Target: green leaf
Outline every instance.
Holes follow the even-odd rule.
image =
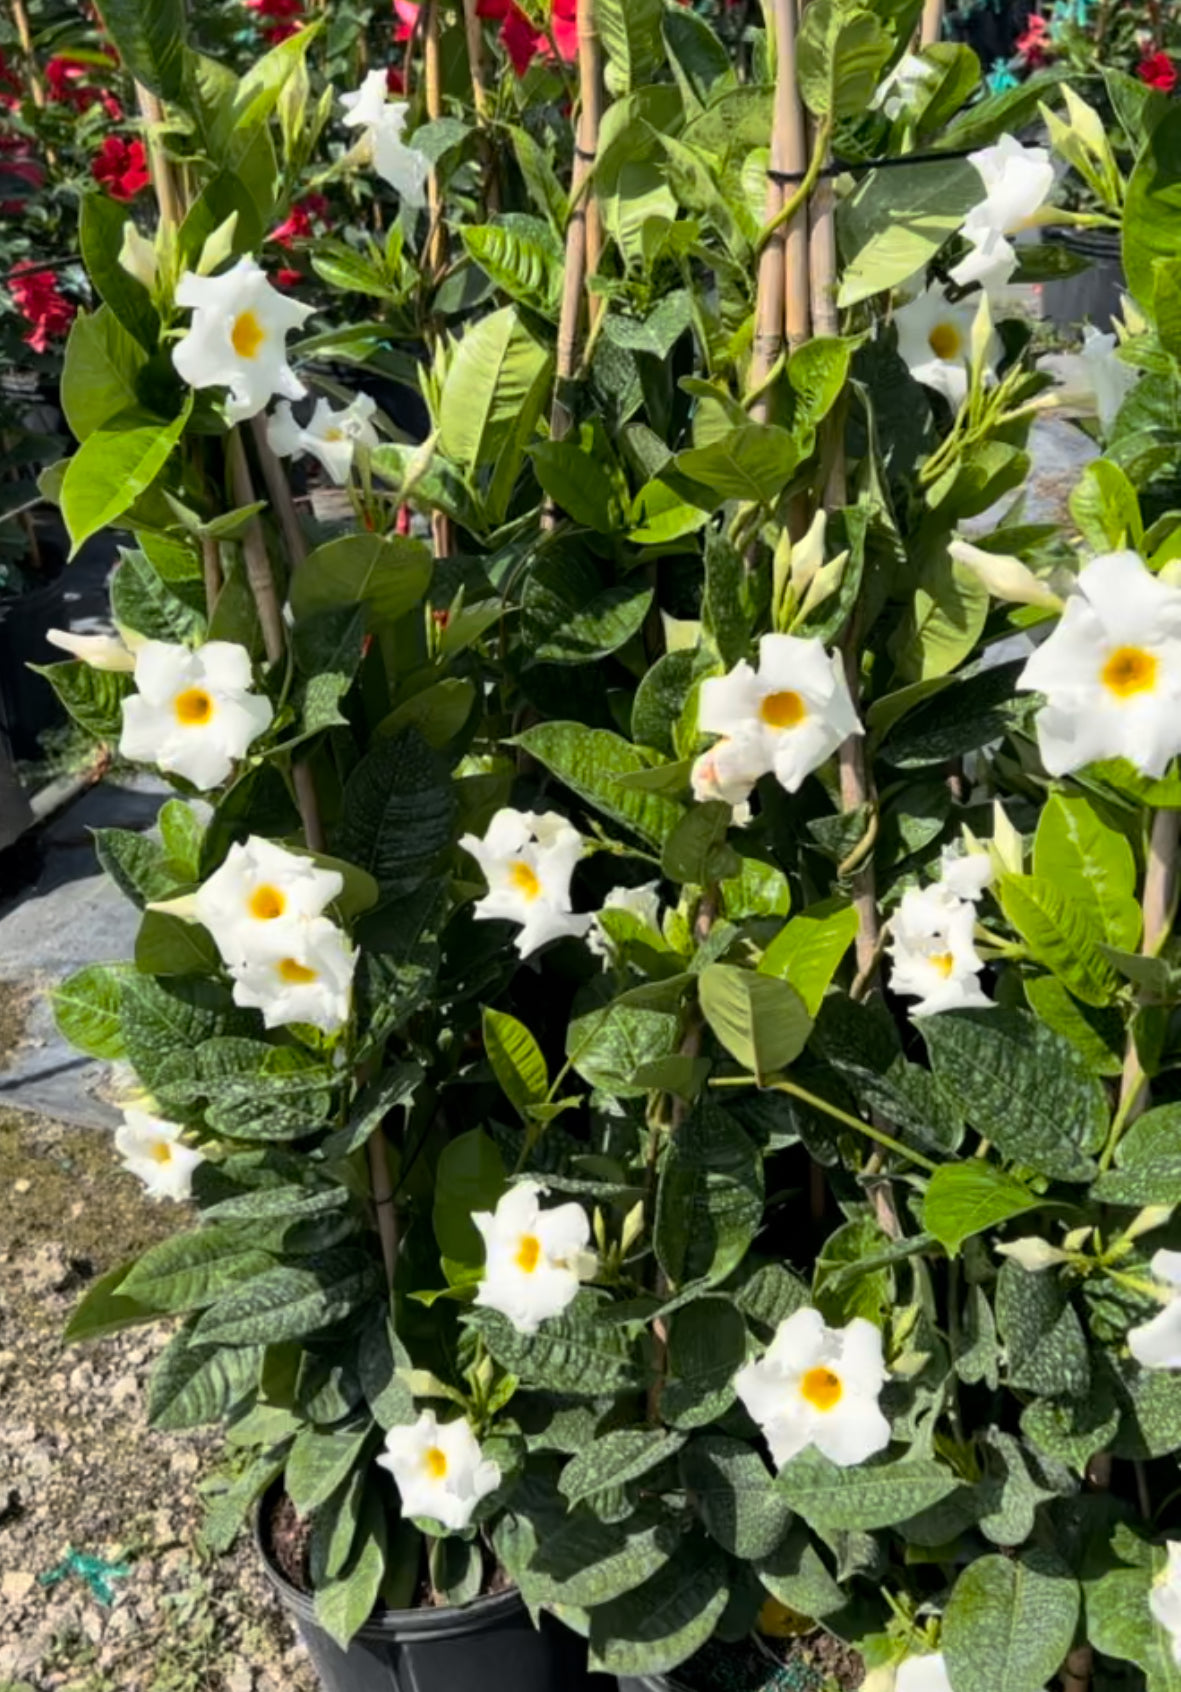
[[[469,478],[479,466],[493,464],[513,436],[523,416],[537,416],[538,396],[549,388],[553,359],[514,307],[507,307],[469,325],[449,364],[439,404],[439,448],[450,459],[463,466]]]
[[[1108,1121],[1107,1099],[1101,1082],[1088,1072],[1070,1043],[1020,1010],[955,1011],[924,1020],[921,1031],[937,1078],[952,1095],[961,1098],[973,1124],[1004,1156],[1061,1181],[1087,1181],[1095,1171],[1089,1153],[1103,1143]]]
[[[912,1458],[891,1462],[874,1460],[854,1467],[839,1467],[811,1447],[790,1460],[780,1472],[775,1484],[790,1507],[824,1534],[842,1530],[867,1532],[901,1523],[949,1497],[961,1483],[951,1469],[931,1459]]]
[[[109,1062],[120,1062],[127,1058],[121,1027],[121,977],[130,966],[94,964],[74,973],[52,990],[51,1001],[55,1021],[60,1032],[71,1045],[93,1057]]]
[[[158,814],[157,825],[160,830],[165,854],[179,881],[197,882],[200,878],[200,856],[204,827],[193,809],[182,800],[173,799],[166,802]]]
[[[707,21],[690,11],[665,9],[662,26],[668,58],[688,108],[705,108],[719,91],[736,86],[736,75],[729,52]]]
[[[61,490],[61,510],[72,542],[71,558],[88,537],[115,523],[158,477],[182,435],[192,407],[192,392],[188,392],[181,415],[168,424],[138,409],[118,413],[89,435],[67,466]]]
[[[620,1328],[598,1321],[601,1295],[584,1288],[561,1315],[547,1320],[536,1335],[523,1335],[500,1313],[477,1307],[463,1319],[481,1333],[493,1358],[524,1385],[590,1399],[637,1387],[641,1378],[630,1344]]]
[[[946,1608],[941,1639],[949,1677],[959,1692],[1039,1692],[1055,1674],[1072,1645],[1080,1607],[1079,1587],[1050,1554],[1033,1549],[1014,1559],[994,1554],[977,1559],[961,1572]]]
[[[120,1284],[119,1292],[161,1312],[183,1312],[202,1308],[215,1300],[222,1292],[270,1268],[272,1260],[243,1229],[205,1226],[161,1241],[144,1253]]]
[[[666,1459],[676,1454],[685,1442],[685,1435],[661,1429],[618,1429],[597,1436],[587,1448],[573,1457],[563,1471],[558,1484],[571,1509],[578,1503],[610,1488],[621,1487],[647,1473]]]
[[[379,735],[395,734],[400,730],[409,728],[417,732],[426,743],[437,751],[442,751],[459,735],[468,719],[476,696],[474,684],[466,678],[449,676],[411,695],[382,720],[376,731]]]
[[[1049,797],[1041,813],[1035,837],[1033,863],[1035,875],[1055,885],[1066,898],[1092,905],[1103,927],[1108,944],[1130,952],[1140,943],[1141,913],[1135,896],[1136,870],[1132,848],[1124,834],[1106,825],[1086,799],[1055,793]]]
[[[676,459],[676,469],[691,480],[713,490],[720,500],[737,499],[770,506],[776,501],[790,479],[799,457],[798,447],[789,433],[776,425],[748,423],[706,446],[679,453]]]
[[[594,452],[572,440],[551,441],[532,446],[530,454],[538,480],[551,502],[578,524],[602,534],[613,534],[624,526],[624,511],[619,499],[617,485]],[[634,596],[638,590],[633,586],[628,591]]]
[[[781,1542],[790,1522],[790,1509],[759,1454],[745,1442],[717,1434],[695,1436],[680,1454],[681,1477],[707,1530],[723,1549],[745,1561],[769,1556]]]
[[[79,243],[90,282],[108,310],[147,352],[155,351],[159,333],[159,319],[147,289],[119,263],[124,226],[128,219],[126,205],[97,190],[82,196],[79,218]],[[113,407],[109,416],[135,402],[133,391]],[[71,340],[77,326],[77,318],[71,333]]]
[[[1139,1207],[1149,1204],[1181,1204],[1181,1104],[1165,1104],[1147,1111],[1134,1122],[1120,1140],[1115,1153],[1115,1168],[1102,1172],[1091,1191],[1097,1201]]]
[[[963,681],[939,676],[916,683],[870,708],[870,727],[885,737],[881,755],[892,765],[903,770],[944,763],[1005,736],[1019,720],[1023,707],[1016,699],[1016,682],[1023,664],[1018,662],[993,667]],[[895,728],[905,712],[905,723]],[[885,707],[894,707],[888,716]]]
[[[238,1346],[262,1345],[303,1338],[334,1326],[365,1305],[377,1294],[381,1285],[381,1268],[367,1255],[355,1250],[343,1249],[306,1258],[298,1267],[278,1266],[215,1302],[200,1319],[196,1331],[197,1342]]]
[[[522,596],[522,642],[531,662],[566,664],[591,662],[620,649],[639,632],[652,602],[652,590],[632,580],[608,585],[598,564],[574,546],[556,545],[543,554],[532,568]]]
[[[798,73],[800,89],[808,108],[816,117],[829,114],[835,118],[860,116],[869,108],[882,71],[893,50],[892,38],[872,11],[835,0],[813,0],[801,24],[798,46]]]
[[[468,255],[485,273],[499,290],[521,304],[552,315],[560,298],[564,250],[550,225],[542,220],[522,213],[504,213],[495,224],[462,226],[460,235]]]
[[[149,1384],[147,1413],[150,1426],[170,1431],[203,1426],[220,1420],[256,1386],[263,1353],[263,1344],[228,1346],[201,1342],[195,1338],[194,1326],[191,1322],[178,1332],[155,1364]]]
[[[836,403],[846,383],[854,343],[841,338],[820,336],[806,342],[791,355],[787,368],[788,383],[795,396],[793,430],[797,437],[810,441],[812,433]]]
[[[317,614],[363,603],[369,608],[370,627],[393,624],[422,602],[430,581],[432,566],[430,550],[423,542],[409,537],[357,534],[344,536],[316,548],[297,567],[291,584],[291,606],[298,623]]]
[[[184,0],[102,0],[99,7],[104,25],[126,72],[163,100],[174,101],[180,97],[184,79],[186,19]]]
[[[989,594],[979,577],[941,550],[925,565],[909,611],[897,629],[890,645],[902,679],[919,682],[944,675],[958,666],[974,648],[984,628],[989,608]]]
[[[616,95],[625,95],[647,80],[662,58],[661,26],[664,15],[663,0],[597,0],[595,20],[608,61],[609,86]]]
[[[285,1475],[285,1489],[300,1515],[305,1516],[327,1501],[358,1463],[371,1431],[367,1424],[357,1428],[330,1431],[308,1426],[297,1435],[288,1459]]]
[[[244,1032],[254,1025],[249,1015],[234,1008],[228,991],[217,984],[199,979],[177,978],[161,984],[148,977],[130,973],[121,979],[123,1035],[129,1059],[142,1083],[152,1090],[167,1059],[179,1053],[191,1064],[195,1048],[219,1036]]]
[[[462,1264],[481,1264],[484,1256],[483,1240],[471,1219],[474,1211],[493,1211],[507,1184],[501,1155],[492,1141],[480,1128],[457,1136],[442,1149],[435,1180],[433,1222],[436,1239],[443,1257]]]
[[[187,921],[171,913],[151,910],[145,912],[135,942],[135,965],[143,974],[161,976],[211,975],[219,972],[221,965],[220,955],[211,935],[200,924]]]
[[[407,727],[391,738],[378,740],[352,771],[344,790],[341,821],[334,845],[340,856],[372,874],[386,896],[407,892],[425,878],[435,857],[450,841],[455,801],[448,764],[414,730]]]
[[[1045,1396],[1085,1398],[1090,1388],[1091,1374],[1086,1339],[1079,1319],[1059,1278],[1051,1271],[1029,1272],[1009,1258],[1001,1266],[995,1303],[998,1328],[1006,1347],[1008,1383],[1016,1390]]]
[[[1135,489],[1123,470],[1109,460],[1097,459],[1087,465],[1071,493],[1069,503],[1070,513],[1090,548],[1098,554],[1128,549],[1139,550],[1143,544],[1144,529]]]
[[[482,1017],[484,1049],[502,1089],[520,1116],[527,1116],[529,1106],[544,1102],[549,1089],[549,1076],[544,1056],[534,1037],[524,1025],[507,1013],[484,1006]]]
[[[169,899],[176,891],[179,884],[161,847],[147,836],[129,830],[113,828],[99,828],[92,831],[98,862],[122,893],[142,910],[149,902]]]
[[[1153,129],[1129,179],[1123,219],[1123,262],[1131,292],[1145,313],[1152,311],[1155,292],[1155,262],[1181,257],[1181,111],[1172,107]]]
[[[104,1337],[130,1327],[159,1320],[159,1311],[119,1292],[121,1285],[134,1264],[124,1263],[109,1271],[91,1284],[83,1298],[74,1309],[65,1327],[63,1341],[68,1345]]]
[[[658,848],[681,817],[684,808],[659,795],[632,791],[621,786],[617,777],[653,767],[660,760],[649,749],[636,747],[607,730],[587,728],[577,722],[542,722],[517,737],[516,742],[583,800]]]
[[[664,874],[674,881],[702,886],[736,877],[740,871],[742,862],[726,841],[733,814],[731,806],[721,801],[709,801],[693,805],[671,832],[664,846],[661,865]]]
[[[1060,979],[1079,998],[1089,1005],[1103,1006],[1111,1000],[1115,984],[1113,972],[1101,949],[1105,933],[1096,901],[1074,898],[1054,881],[1038,876],[1007,874],[1000,877],[995,890],[1001,906],[1033,956]]]
[[[712,1634],[729,1596],[726,1560],[703,1539],[689,1536],[656,1574],[641,1586],[592,1610],[590,1640],[590,1669],[624,1676],[657,1674],[676,1665],[702,1646]]]
[[[30,664],[29,668],[46,679],[69,714],[85,731],[99,740],[117,741],[122,731],[121,702],[135,691],[133,678],[129,673],[98,670],[80,661],[68,661],[44,666]]]
[[[81,442],[116,416],[134,408],[138,402],[137,381],[148,360],[143,348],[106,305],[92,313],[78,312],[67,339],[61,386],[62,407],[73,434]]]
[[[673,1055],[679,1039],[679,1008],[687,977],[674,977],[667,981],[645,984],[603,1002],[593,1002],[612,990],[606,976],[590,990],[591,1008],[582,1009],[587,996],[580,996],[567,1030],[566,1054],[575,1070],[590,1084],[618,1097],[637,1096],[647,1089],[634,1078],[642,1067]]]
[[[745,602],[746,567],[738,551],[720,534],[711,530],[705,538],[705,587],[702,605],[702,626],[723,664],[729,667],[748,657],[752,635],[751,621]]]
[[[736,1119],[706,1096],[695,1105],[669,1142],[658,1186],[654,1244],[658,1260],[674,1287],[697,1282],[718,1283],[741,1262],[762,1222],[763,1177],[761,1156]]]
[[[1175,1662],[1168,1633],[1152,1614],[1149,1601],[1152,1585],[1167,1564],[1167,1551],[1162,1547],[1153,1547],[1151,1567],[1115,1568],[1084,1585],[1087,1639],[1105,1656],[1135,1664],[1146,1676],[1147,1692],[1181,1692],[1181,1667]]]
[[[736,1403],[732,1379],[747,1357],[747,1329],[741,1313],[727,1296],[695,1297],[691,1303],[675,1311],[668,1322],[668,1377],[660,1404],[664,1422],[683,1429],[699,1428],[723,1416]]]
[[[546,1521],[539,1543],[535,1543],[527,1573],[530,1601],[594,1608],[642,1585],[666,1563],[681,1537],[673,1517],[653,1507],[643,1505],[623,1523],[604,1523],[584,1509]]]
[[[950,1256],[955,1257],[965,1240],[1015,1216],[1039,1207],[1043,1201],[1015,1178],[988,1162],[973,1160],[963,1163],[940,1166],[932,1176],[923,1199],[923,1225],[945,1248]]]
[[[827,901],[802,911],[789,921],[767,948],[759,962],[759,973],[785,980],[800,997],[809,1017],[815,1018],[829,986],[841,961],[857,933],[858,919],[854,908],[839,901]]]
[[[1051,975],[1027,978],[1024,983],[1026,998],[1038,1019],[1071,1042],[1092,1074],[1115,1077],[1123,1071],[1125,1035],[1122,1017],[1117,1009],[1100,1009],[1081,1005],[1061,982]]]
[[[961,225],[965,214],[980,197],[980,176],[967,159],[949,159],[937,168],[921,163],[874,171],[863,177],[841,208],[841,245],[847,257],[838,295],[838,305],[846,307],[896,285],[923,268]]]
[[[365,1493],[355,1537],[347,1560],[338,1577],[315,1593],[315,1620],[336,1642],[343,1653],[356,1632],[369,1620],[377,1603],[386,1570],[387,1540],[385,1502],[379,1489],[372,1485]]]
[[[800,995],[784,980],[731,965],[709,963],[698,978],[701,1009],[711,1029],[730,1055],[760,1080],[791,1063],[805,1047],[813,1024]]]
[[[119,627],[129,629],[145,638],[176,644],[196,644],[205,635],[206,623],[205,616],[165,584],[142,552],[123,550],[110,586],[112,615]]]

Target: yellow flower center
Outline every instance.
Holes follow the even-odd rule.
[[[523,860],[517,860],[510,866],[509,877],[513,886],[526,900],[532,902],[541,894],[541,884],[533,868]]]
[[[933,955],[929,960],[932,966],[943,979],[948,979],[954,967],[954,959],[951,952],[946,952],[941,954]]]
[[[174,710],[177,721],[184,726],[201,726],[209,722],[213,715],[214,705],[212,698],[203,688],[191,688],[177,695],[174,701]]]
[[[944,322],[935,325],[929,333],[928,340],[932,352],[941,360],[950,360],[962,355],[962,341],[959,329],[954,323]]]
[[[536,1271],[541,1257],[541,1245],[536,1236],[526,1235],[520,1238],[515,1261],[518,1267],[526,1274],[531,1274]]]
[[[163,1140],[158,1140],[151,1146],[150,1155],[152,1160],[161,1165],[167,1165],[172,1161],[173,1149],[171,1143]]]
[[[293,958],[284,958],[277,966],[277,973],[285,983],[293,985],[304,985],[312,983],[318,979],[316,971],[303,965]]]
[[[806,1372],[801,1383],[801,1393],[804,1399],[815,1408],[823,1412],[831,1411],[839,1402],[843,1394],[842,1382],[834,1372],[823,1366],[818,1366]]]
[[[343,431],[337,427],[331,427],[325,432],[324,441],[331,443],[338,443],[344,439]]]
[[[435,1446],[427,1450],[424,1459],[425,1468],[432,1479],[436,1481],[441,1481],[446,1477],[448,1470],[448,1461],[446,1455],[439,1447]]]
[[[808,716],[807,707],[799,694],[791,689],[768,694],[761,702],[759,709],[762,722],[775,729],[790,729],[799,726]]]
[[[234,322],[231,332],[231,341],[235,352],[243,359],[253,360],[266,339],[266,332],[255,313],[249,310],[238,315]]]
[[[280,917],[284,914],[287,902],[285,894],[279,889],[269,884],[263,884],[256,888],[248,902],[249,913],[255,919],[261,921],[270,921]]]
[[[1101,679],[1106,689],[1120,699],[1126,699],[1142,693],[1154,691],[1157,683],[1158,661],[1154,655],[1140,648],[1125,646],[1115,650],[1102,668]]]

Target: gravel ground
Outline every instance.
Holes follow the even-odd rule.
[[[81,1347],[64,1349],[59,1336],[74,1304],[88,1282],[174,1228],[176,1211],[144,1201],[137,1182],[119,1170],[107,1135],[63,1126],[47,1118],[0,1109],[0,1692],[314,1692],[318,1682],[260,1574],[248,1536],[226,1557],[212,1558],[199,1546],[200,1482],[216,1464],[219,1446],[214,1434],[163,1435],[147,1429],[142,1408],[147,1374],[164,1337],[161,1329],[138,1329]],[[113,1579],[114,1603],[104,1606],[76,1573],[48,1586],[41,1582],[71,1550],[127,1566],[127,1576]]]

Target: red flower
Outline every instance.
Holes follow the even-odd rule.
[[[304,279],[302,272],[296,269],[288,267],[281,267],[276,274],[276,284],[281,289],[291,289],[300,284]]]
[[[500,39],[518,76],[523,76],[535,58],[553,59],[555,46],[562,59],[571,62],[577,57],[577,0],[552,0],[550,24],[553,42],[546,30],[536,28],[514,0],[478,0],[477,11],[479,16],[500,23]]]
[[[310,238],[314,235],[313,220],[326,221],[330,204],[322,194],[311,194],[293,205],[286,220],[272,231],[268,239],[285,248],[290,250],[298,240]]]
[[[108,136],[91,164],[91,171],[95,180],[105,187],[113,199],[126,202],[132,199],[148,185],[149,178],[144,145],[138,138],[128,141],[118,136]]]
[[[296,34],[302,25],[302,0],[244,0],[245,5],[257,14],[260,20],[271,20],[268,26],[261,27],[261,34],[271,45],[276,45]]]
[[[1030,65],[1035,66],[1043,64],[1050,46],[1048,20],[1039,14],[1034,13],[1028,18],[1026,31],[1016,39],[1015,47],[1018,55]]]
[[[411,40],[416,30],[420,11],[418,0],[393,0],[393,9],[398,22],[393,38],[395,43],[403,43]]]
[[[51,99],[69,105],[83,113],[97,103],[101,103],[108,117],[114,122],[122,121],[123,109],[118,99],[107,90],[91,86],[87,80],[95,67],[87,63],[65,55],[50,58],[45,68]]]
[[[1178,71],[1172,58],[1165,51],[1158,51],[1144,59],[1137,67],[1137,75],[1147,86],[1170,95],[1178,84]]]
[[[11,109],[19,105],[22,87],[19,77],[9,64],[4,54],[0,51],[0,103]]]
[[[404,95],[406,90],[404,69],[391,64],[387,69],[386,75],[387,85],[387,92],[394,95]]]
[[[42,353],[47,350],[50,339],[64,334],[69,328],[77,308],[60,293],[57,280],[52,272],[37,269],[34,261],[24,261],[10,276],[8,286],[17,307],[32,326],[31,332],[24,336],[24,340],[35,352]]]

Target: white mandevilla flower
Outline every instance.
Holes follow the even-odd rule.
[[[1114,333],[1103,333],[1088,323],[1084,327],[1081,354],[1084,371],[1093,397],[1100,426],[1105,436],[1109,433],[1125,398],[1136,385],[1142,373],[1119,358],[1117,338]]]
[[[269,699],[252,691],[253,679],[250,657],[244,646],[215,640],[195,649],[149,640],[135,650],[135,694],[123,700],[120,754],[132,761],[152,763],[165,772],[181,776],[203,791],[222,784],[255,739],[268,729],[274,713]]]
[[[376,409],[375,401],[367,395],[358,395],[343,409],[335,411],[326,399],[320,399],[306,425],[298,423],[293,414],[290,401],[279,401],[267,424],[267,439],[272,450],[279,456],[306,454],[317,460],[337,486],[347,484],[357,446],[370,450],[378,445],[378,435],[370,420]]]
[[[337,871],[318,868],[311,859],[254,835],[231,846],[223,863],[198,890],[194,901],[195,916],[211,933],[225,962],[233,967],[254,959],[271,962],[282,957],[291,942],[292,930],[322,915],[343,890],[343,876]]]
[[[507,920],[522,925],[514,943],[521,958],[526,958],[552,940],[565,936],[584,937],[593,916],[572,914],[570,886],[574,869],[584,852],[584,842],[576,829],[557,813],[534,814],[505,807],[495,814],[483,840],[468,834],[459,843],[480,864],[490,892],[473,907],[476,920]]]
[[[385,1452],[376,1462],[391,1472],[399,1490],[404,1518],[424,1518],[437,1522],[453,1532],[468,1527],[478,1503],[500,1485],[501,1471],[496,1461],[485,1459],[469,1422],[463,1418],[440,1424],[429,1409],[413,1425],[396,1427],[387,1431]]]
[[[625,912],[633,916],[657,937],[661,938],[659,882],[655,880],[635,888],[614,888],[607,895],[601,912],[593,918],[586,937],[588,947],[592,953],[603,958],[605,966],[613,954],[614,944],[600,921],[603,912],[614,910]]]
[[[1008,603],[1028,604],[1058,611],[1062,609],[1063,601],[1050,585],[1039,578],[1019,559],[1014,556],[987,551],[963,540],[953,538],[947,550],[954,561],[973,571],[992,596]]]
[[[973,944],[976,910],[970,900],[957,897],[946,885],[938,884],[924,889],[908,888],[890,924],[891,940],[888,948],[892,961],[890,987],[897,994],[919,998],[910,1015],[920,1017],[955,1009],[989,1006],[978,977],[983,966]]]
[[[749,796],[758,780],[767,770],[762,734],[740,733],[723,738],[695,760],[691,773],[691,788],[698,802],[719,801],[731,805],[733,823],[743,827],[751,819]]]
[[[953,408],[959,407],[967,394],[972,351],[972,334],[979,303],[972,299],[952,304],[940,284],[933,283],[915,298],[895,311],[894,318],[900,356],[916,380],[944,396]],[[987,369],[991,374],[999,346],[995,332],[990,339],[986,362]]]
[[[882,110],[885,116],[893,122],[916,104],[919,96],[927,85],[937,79],[939,73],[932,64],[913,53],[906,52],[876,91],[871,103],[871,108]]]
[[[1161,1294],[1167,1301],[1164,1308],[1147,1322],[1131,1330],[1128,1335],[1128,1344],[1132,1355],[1142,1367],[1150,1370],[1181,1369],[1181,1253],[1162,1249],[1153,1256],[1150,1267]]]
[[[1099,759],[1128,758],[1145,776],[1160,777],[1181,747],[1181,590],[1154,578],[1137,553],[1128,551],[1101,556],[1082,569],[1056,628],[1031,656],[1017,682],[1018,689],[1041,692],[1048,700],[1035,719],[1042,763],[1051,775],[1062,776]]]
[[[739,1397],[764,1434],[778,1468],[810,1445],[841,1467],[857,1465],[889,1444],[891,1429],[877,1402],[886,1379],[880,1330],[864,1318],[854,1318],[844,1329],[830,1329],[815,1308],[799,1309],[781,1323],[763,1359],[743,1365],[733,1382]]]
[[[190,329],[173,350],[173,363],[184,381],[196,389],[225,385],[229,390],[225,416],[233,424],[261,413],[274,394],[298,400],[307,392],[287,362],[286,334],[302,325],[313,309],[274,290],[261,269],[252,259],[244,257],[228,272],[207,278],[186,271],[176,289],[176,304],[194,312]]]
[[[408,102],[389,100],[386,72],[379,69],[370,72],[358,90],[340,97],[347,114],[342,121],[346,127],[359,128],[371,146],[374,166],[379,176],[410,206],[424,205],[431,165],[426,155],[404,143],[403,133],[410,114]]]
[[[149,1197],[184,1202],[190,1197],[193,1171],[205,1160],[200,1151],[183,1143],[181,1126],[129,1106],[123,1110],[124,1120],[114,1135],[116,1149],[122,1154],[122,1166],[141,1180]]]
[[[1006,284],[1017,266],[1017,254],[1007,237],[1033,226],[1054,185],[1054,170],[1047,149],[1024,145],[1007,133],[997,143],[969,156],[981,176],[986,197],[969,210],[961,230],[972,249],[951,271],[951,279],[960,286],[977,281],[988,291]]]
[[[895,1692],[952,1692],[942,1652],[925,1655],[908,1657],[898,1667],[895,1680]]]
[[[234,1002],[244,1008],[259,1009],[268,1028],[305,1023],[332,1035],[348,1020],[357,955],[342,930],[327,918],[315,917],[303,922],[280,925],[275,937],[276,956],[253,956],[231,968]]]
[[[1171,1654],[1174,1662],[1181,1668],[1181,1541],[1166,1541],[1167,1563],[1155,1578],[1149,1594],[1149,1608],[1154,1619],[1168,1634]]]
[[[994,868],[987,850],[961,853],[952,848],[945,848],[942,854],[939,885],[947,889],[958,899],[977,902],[994,879]]]
[[[494,1212],[473,1213],[472,1219],[485,1241],[485,1264],[475,1303],[501,1312],[520,1333],[535,1334],[542,1322],[563,1312],[577,1295],[580,1283],[593,1277],[598,1263],[589,1247],[590,1225],[584,1209],[574,1202],[543,1210],[540,1205],[541,1187],[528,1181],[512,1188],[501,1197]]]
[[[706,678],[700,690],[699,723],[703,731],[723,736],[729,750],[712,749],[719,792],[708,796],[729,797],[721,790],[733,783],[733,792],[741,785],[736,776],[772,774],[789,793],[797,791],[807,776],[825,762],[850,735],[863,733],[851,700],[840,656],[826,653],[821,641],[773,633],[760,638],[758,671],[742,660],[726,676]],[[695,771],[695,793],[707,786],[706,778]]]
[[[97,670],[130,673],[135,669],[135,654],[118,635],[84,635],[56,629],[49,629],[44,636],[48,643],[70,654],[74,658]]]

